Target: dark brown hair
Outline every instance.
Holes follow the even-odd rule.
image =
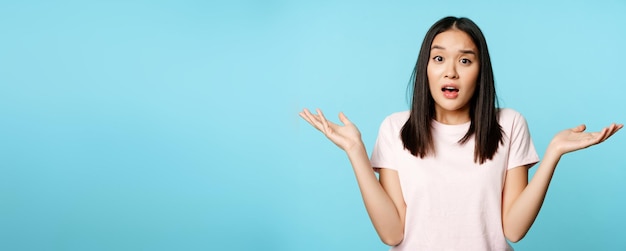
[[[430,92],[427,71],[432,43],[436,35],[454,28],[463,31],[471,37],[478,50],[478,55],[480,63],[480,68],[475,91],[470,101],[470,114],[471,124],[466,134],[459,140],[459,144],[465,144],[471,137],[475,136],[474,162],[482,164],[487,160],[492,159],[503,139],[502,131],[497,119],[497,102],[492,67],[486,41],[482,32],[474,22],[467,18],[445,17],[434,24],[426,34],[421,47],[416,64],[411,77],[410,84],[413,88],[412,104],[409,118],[401,130],[401,136],[405,149],[409,150],[413,155],[422,158],[435,153],[432,135],[432,121],[435,117],[435,108],[434,100]]]

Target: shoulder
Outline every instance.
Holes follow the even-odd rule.
[[[524,117],[519,112],[513,109],[509,108],[500,108],[498,111],[498,119],[501,120],[509,120],[514,119],[520,117]]]
[[[526,121],[523,115],[519,112],[513,109],[509,108],[500,108],[498,112],[498,121],[501,125],[502,126],[516,124],[521,123],[525,124],[527,122]]]
[[[498,122],[502,129],[505,134],[511,136],[516,135],[520,133],[528,132],[528,125],[526,120],[524,116],[519,112],[515,110],[508,108],[499,109],[498,116]]]
[[[407,121],[410,115],[410,111],[401,111],[399,112],[395,112],[389,115],[385,118],[385,121],[397,122],[401,122],[403,123]]]
[[[389,135],[399,135],[399,133],[406,122],[408,120],[410,112],[408,111],[403,111],[401,112],[396,112],[391,114],[386,117],[385,117],[380,126],[379,131],[380,134]]]
[[[402,111],[400,112],[395,112],[389,115],[383,120],[382,124],[394,128],[402,127],[406,122],[408,119],[410,115],[410,111]]]

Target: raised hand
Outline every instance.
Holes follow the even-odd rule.
[[[351,122],[347,118],[343,113],[339,113],[339,119],[344,125],[339,125],[327,120],[320,109],[316,109],[318,114],[312,114],[307,108],[298,114],[310,124],[321,132],[336,145],[345,151],[349,151],[360,144],[362,144],[360,130]]]
[[[616,124],[614,123],[609,126],[604,128],[598,132],[584,132],[586,128],[585,124],[570,129],[564,130],[556,134],[550,143],[549,148],[554,148],[560,155],[589,147],[590,146],[601,143],[610,137],[623,127],[623,124]]]

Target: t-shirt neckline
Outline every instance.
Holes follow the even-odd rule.
[[[467,122],[460,124],[445,124],[438,121],[434,119],[432,119],[432,127],[435,129],[450,132],[467,132],[471,124],[471,120]]]

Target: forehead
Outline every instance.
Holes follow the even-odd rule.
[[[439,34],[435,36],[433,41],[432,46],[436,45],[443,48],[456,50],[459,49],[471,49],[476,50],[476,46],[471,38],[468,34],[463,31],[456,29],[450,29]]]

